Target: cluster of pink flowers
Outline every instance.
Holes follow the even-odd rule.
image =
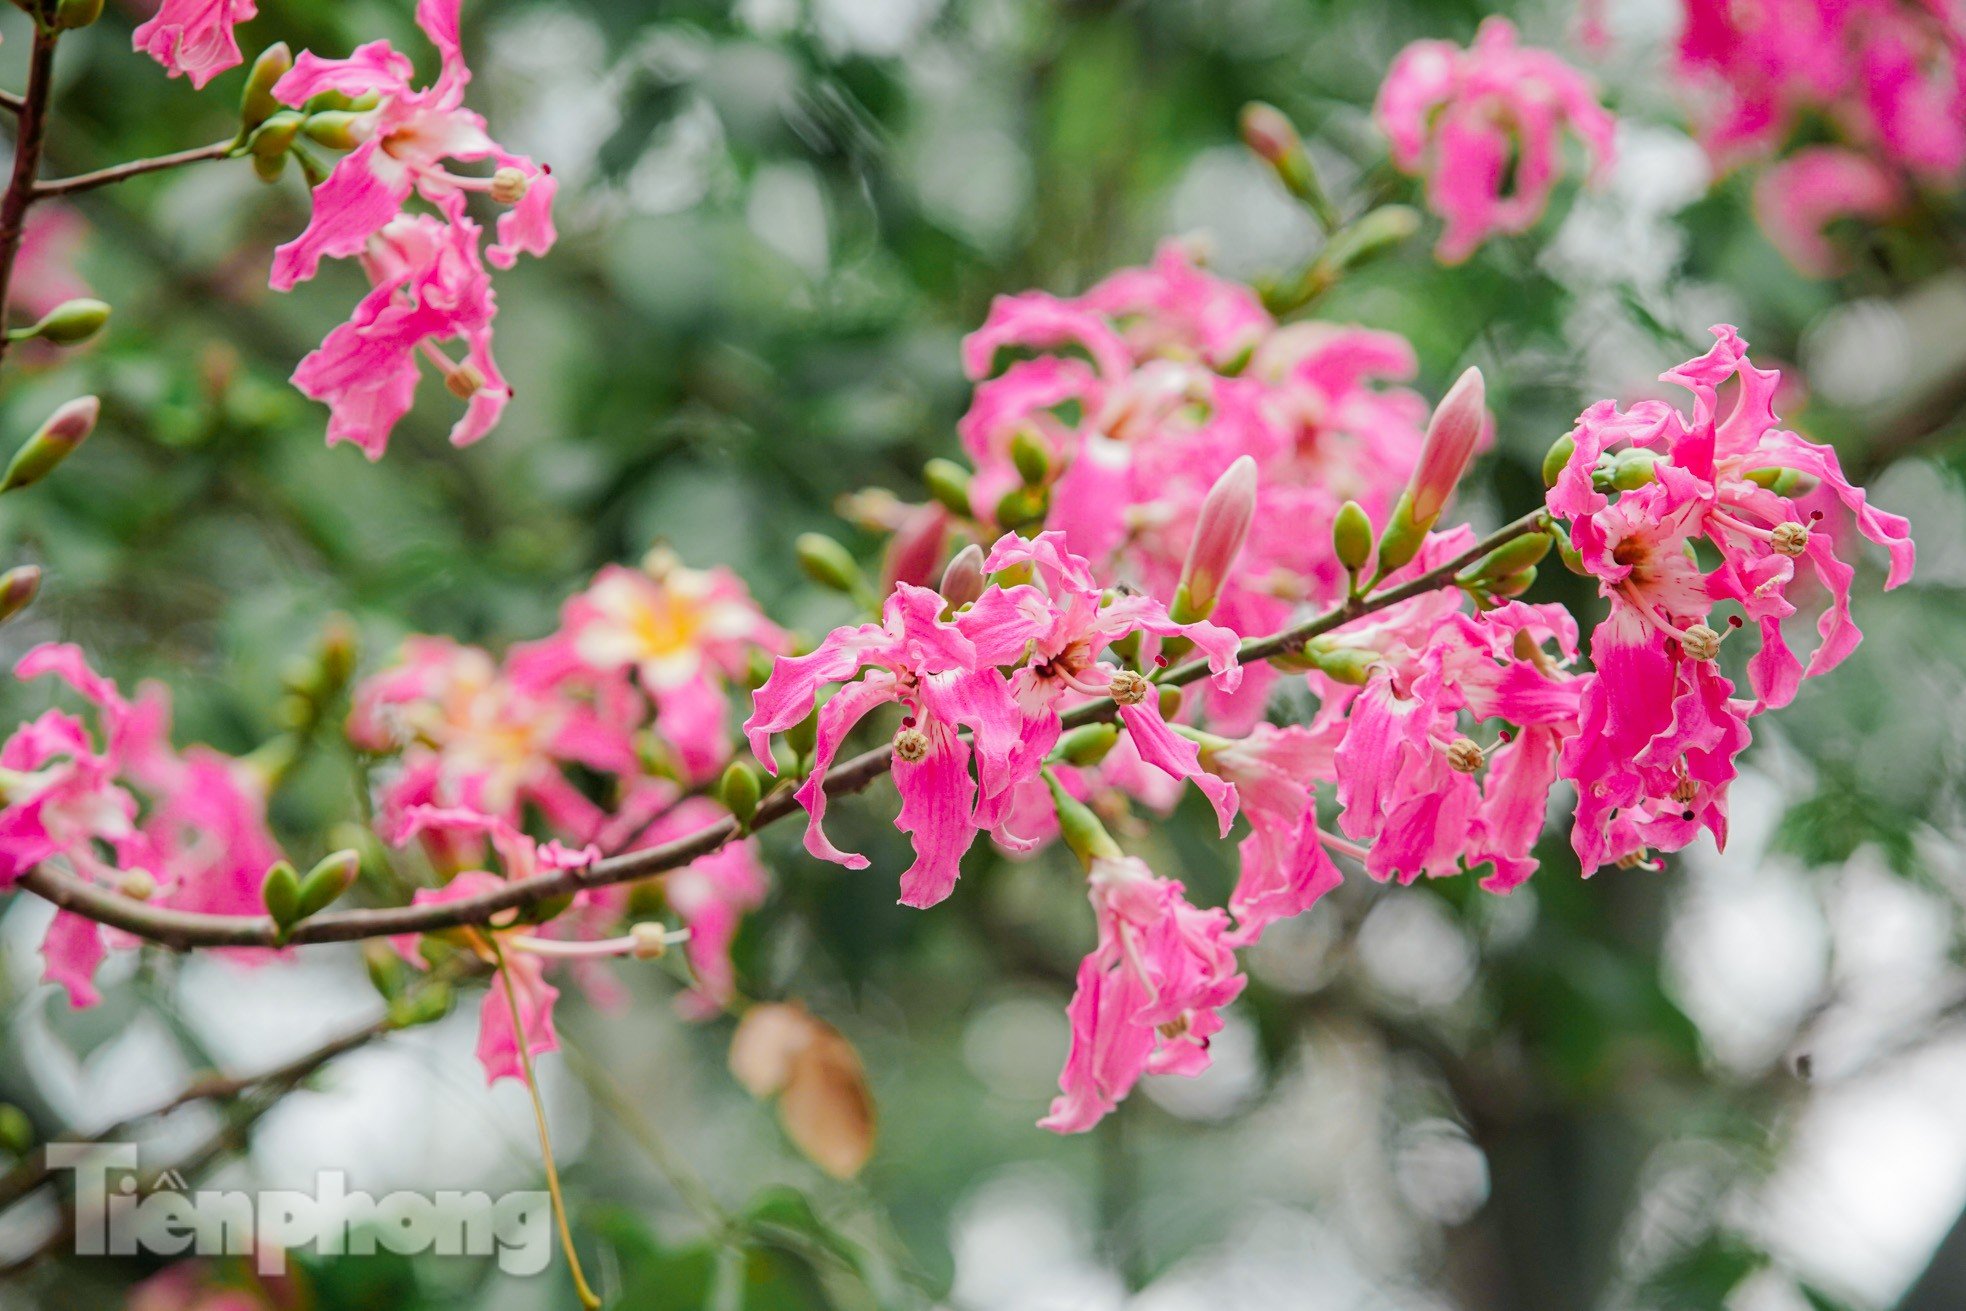
[[[1502,17],[1489,17],[1466,50],[1441,40],[1413,42],[1395,59],[1378,94],[1373,117],[1390,144],[1394,164],[1406,174],[1425,177],[1427,205],[1445,222],[1436,253],[1443,263],[1460,263],[1493,235],[1524,233],[1540,218],[1564,172],[1562,153],[1565,129],[1576,136],[1591,157],[1591,179],[1604,178],[1615,159],[1615,119],[1602,107],[1590,79],[1549,51],[1519,45],[1514,25]]]
[[[1704,829],[1725,842],[1727,792],[1754,715],[1790,703],[1803,677],[1824,673],[1846,658],[1862,638],[1848,610],[1854,567],[1836,553],[1841,534],[1823,520],[1838,513],[1889,553],[1888,589],[1909,579],[1916,557],[1906,520],[1876,509],[1845,476],[1833,451],[1779,427],[1773,406],[1780,374],[1753,366],[1736,331],[1722,325],[1710,352],[1663,375],[1694,396],[1690,419],[1664,400],[1643,401],[1622,412],[1610,401],[1589,408],[1570,437],[1575,447],[1547,497],[1550,514],[1569,522],[1570,544],[1612,608],[1590,639],[1595,675],[1582,696],[1579,733],[1565,746],[1559,772],[1579,790],[1574,845],[1587,874],[1606,861],[1640,860],[1647,850],[1677,851]],[[1803,562],[1829,599],[1817,625],[1819,641],[1805,665],[1786,639],[1783,623],[1799,609],[1789,596]],[[1752,697],[1741,699],[1715,662],[1727,630],[1750,623],[1759,629],[1759,647],[1745,665]],[[1703,571],[1692,547],[1700,539],[1718,553],[1720,564]],[[1716,607],[1730,603],[1738,612],[1716,622]],[[1733,400],[1723,408],[1720,389],[1732,383]]]
[[[1066,548],[1091,562],[1097,576],[1126,582],[1174,606],[1191,539],[1209,489],[1245,456],[1257,466],[1256,504],[1241,569],[1217,585],[1204,616],[1242,636],[1266,636],[1305,603],[1324,604],[1343,596],[1347,575],[1329,551],[1330,529],[1341,505],[1353,499],[1380,522],[1419,458],[1428,405],[1404,384],[1418,372],[1414,348],[1398,334],[1314,321],[1278,326],[1246,286],[1213,276],[1179,242],[1170,242],[1146,268],[1125,269],[1075,299],[1035,292],[997,298],[984,325],[964,342],[964,365],[979,384],[958,432],[976,470],[968,496],[979,535],[1037,524],[1062,533]],[[1277,675],[1266,666],[1251,666],[1238,692],[1214,691],[1212,712],[1238,731],[1256,721]],[[1026,485],[1016,457],[1036,446],[1049,471],[1036,489]],[[1001,352],[1025,354],[991,376]],[[933,582],[932,567],[921,567],[910,581]]]
[[[459,28],[461,0],[418,0],[415,20],[440,54],[440,72],[430,87],[416,87],[411,59],[383,40],[366,43],[345,59],[328,59],[306,50],[270,90],[274,100],[304,114],[334,114],[333,129],[315,135],[348,150],[313,192],[312,218],[305,231],[276,251],[269,282],[283,292],[315,276],[323,259],[356,259],[372,286],[349,319],[300,362],[292,380],[302,392],[329,405],[328,442],[352,442],[373,460],[382,456],[394,427],[413,405],[423,362],[431,365],[464,408],[449,435],[458,447],[477,441],[496,425],[512,394],[491,352],[496,300],[487,266],[510,268],[519,254],[544,255],[557,240],[551,210],[557,185],[548,169],[499,145],[463,99],[471,74],[464,60]],[[233,26],[254,16],[254,0],[166,0],[155,17],[136,31],[136,46],[200,86],[242,61]],[[482,227],[466,211],[471,195],[484,194],[500,207],[494,242],[484,247]],[[458,174],[451,164],[491,165],[490,174]],[[463,359],[454,359],[444,348],[446,341],[461,342]],[[407,208],[414,197],[430,208]]]
[[[1700,104],[1701,133],[1710,153],[1723,168],[1788,149],[1792,137],[1827,125],[1835,143],[1803,146],[1771,167],[1756,184],[1756,208],[1770,237],[1801,270],[1820,276],[1841,272],[1848,259],[1824,238],[1824,229],[1838,218],[1883,222],[1907,210],[1920,187],[1951,187],[1966,171],[1966,23],[1955,5],[1915,0],[1687,0],[1676,60],[1678,76]]]
[[[147,683],[133,702],[89,667],[78,647],[52,644],[35,648],[19,660],[14,672],[22,680],[51,675],[81,695],[96,711],[98,730],[63,710],[51,709],[15,730],[0,752],[0,889],[40,862],[59,859],[81,877],[127,896],[172,908],[214,914],[258,913],[262,878],[281,853],[265,822],[265,779],[250,763],[199,745],[180,752],[170,745],[170,700],[163,686]],[[99,998],[92,979],[109,946],[134,946],[135,940],[74,912],[58,910],[43,942],[47,979],[64,987],[76,1007],[92,1006]]]
[[[1335,466],[1383,524],[1418,526],[1414,547],[1380,560],[1379,586],[1394,587],[1468,556],[1476,537],[1465,525],[1430,533],[1483,431],[1477,375],[1458,383],[1421,436],[1418,398],[1361,387],[1362,360],[1384,361],[1388,339],[1316,327],[1305,338],[1344,349],[1319,356],[1170,247],[1153,270],[1126,273],[1075,302],[1034,295],[1002,299],[967,348],[970,369],[982,375],[1005,345],[1039,352],[981,383],[963,434],[978,462],[968,515],[897,551],[917,576],[934,576],[953,535],[977,534],[931,588],[896,582],[879,623],[839,628],[807,655],[779,660],[745,727],[758,760],[777,771],[772,739],[816,714],[815,746],[796,798],[808,810],[807,851],[855,869],[869,863],[825,835],[826,780],[852,728],[889,703],[899,816],[916,856],[899,881],[904,904],[927,907],[946,898],[978,833],[1019,854],[1062,835],[1087,862],[1098,943],[1080,967],[1061,1094],[1043,1124],[1063,1132],[1089,1128],[1145,1073],[1196,1073],[1242,982],[1234,952],[1341,883],[1340,859],[1378,879],[1406,881],[1486,868],[1483,887],[1505,893],[1530,877],[1553,790],[1565,779],[1577,790],[1573,841],[1585,873],[1683,847],[1703,828],[1724,841],[1727,791],[1753,715],[1787,703],[1803,677],[1833,668],[1859,640],[1848,610],[1854,567],[1838,555],[1835,516],[1890,551],[1889,587],[1909,576],[1914,556],[1904,521],[1870,507],[1827,450],[1778,427],[1771,404],[1778,375],[1753,367],[1731,328],[1712,352],[1665,375],[1694,392],[1690,416],[1661,401],[1595,405],[1582,416],[1547,502],[1574,566],[1598,578],[1612,611],[1590,638],[1593,669],[1578,667],[1578,627],[1563,609],[1509,599],[1521,587],[1441,587],[1335,627],[1301,654],[1319,708],[1308,724],[1265,724],[1266,696],[1242,697],[1238,636],[1267,635],[1346,592],[1351,574],[1330,547],[1336,505],[1316,479]],[[1242,813],[1241,874],[1225,908],[1205,909],[1115,845],[1096,819],[1136,804],[1164,813],[1192,781],[1215,808],[1225,836]],[[1718,666],[1725,604],[1760,632],[1744,700]],[[1803,559],[1827,598],[1806,666],[1783,632],[1805,597],[1788,593]],[[1062,712],[1110,696],[1123,733],[1094,747],[1060,735]],[[1205,685],[1177,692],[1156,674],[1192,651],[1208,661]],[[1320,426],[1332,411],[1300,407],[1315,377],[1355,428]],[[1278,353],[1317,365],[1301,374],[1265,364]],[[1706,540],[1721,562],[1703,571],[1690,546]],[[1336,803],[1335,832],[1320,824],[1320,799]],[[1027,502],[1019,533],[998,531]],[[1739,392],[1723,417],[1720,388]]]
[[[500,877],[516,878],[678,838],[714,820],[715,806],[688,791],[718,776],[736,749],[730,702],[746,684],[753,654],[783,652],[787,637],[761,615],[741,581],[726,570],[694,571],[660,548],[638,570],[610,565],[566,604],[560,628],[545,638],[515,646],[502,657],[442,638],[412,638],[396,663],[360,684],[348,727],[351,742],[388,760],[378,792],[378,828],[393,843],[417,842],[450,880],[436,896],[464,895]],[[687,951],[697,982],[682,1004],[695,1015],[713,1014],[734,995],[728,949],[743,914],[763,901],[767,882],[753,842],[745,839],[670,874],[664,884],[668,904],[689,930]],[[592,946],[628,909],[623,889],[588,890],[554,929],[582,937],[586,954],[609,954]],[[523,830],[534,821],[556,840],[536,849]],[[492,852],[502,873],[484,868]],[[511,1047],[487,1037],[508,1058]],[[486,1024],[504,1023],[488,1008]]]

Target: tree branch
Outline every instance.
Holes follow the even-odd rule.
[[[603,859],[588,866],[512,881],[487,893],[442,903],[322,914],[303,921],[282,944],[271,918],[202,914],[149,905],[99,887],[45,863],[22,876],[16,884],[65,910],[177,950],[210,947],[264,947],[358,940],[484,924],[501,914],[584,890],[650,878],[689,864],[741,836],[736,821],[727,818],[677,840]],[[1251,663],[1281,655],[1359,618],[1451,584],[1455,574],[1502,545],[1540,529],[1546,518],[1540,509],[1515,520],[1442,565],[1397,586],[1345,602],[1323,614],[1266,638],[1244,642],[1240,659]],[[891,768],[891,747],[883,745],[863,753],[828,771],[825,791],[834,796],[858,792]],[[754,830],[798,810],[791,788],[781,784],[761,802],[751,824]],[[1077,706],[1062,716],[1065,728],[1113,719],[1118,709],[1108,697]],[[1184,686],[1208,674],[1206,660],[1194,660],[1166,671],[1157,681],[1160,686]]]
[[[37,21],[31,50],[28,83],[19,109],[12,177],[0,202],[0,327],[4,324],[13,275],[29,206],[33,204],[39,167],[46,134],[48,104],[52,90],[53,60],[59,33],[52,27]],[[0,333],[0,359],[4,359],[9,343],[4,333]]]
[[[136,160],[68,177],[37,183],[32,190],[32,198],[37,200],[72,194],[114,184],[142,175],[206,161],[228,158],[240,147],[236,138],[170,154]]]

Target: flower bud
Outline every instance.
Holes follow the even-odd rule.
[[[290,110],[283,110],[272,115],[252,132],[248,140],[248,148],[256,159],[267,159],[284,155],[292,146],[306,121],[302,115]]]
[[[104,0],[58,0],[53,17],[53,26],[59,30],[73,30],[93,25],[100,17],[104,8]]]
[[[455,997],[454,987],[442,979],[424,981],[422,986],[406,992],[391,1003],[388,1012],[388,1019],[394,1028],[408,1028],[436,1022],[448,1015]]]
[[[733,761],[726,769],[719,783],[718,798],[737,821],[740,831],[747,831],[762,796],[762,786],[756,770],[746,761]]]
[[[1547,554],[1553,543],[1549,533],[1533,532],[1517,538],[1499,547],[1460,575],[1456,581],[1466,584],[1480,584],[1509,578],[1534,568]]]
[[[400,953],[385,941],[373,939],[363,942],[362,951],[365,967],[371,982],[380,996],[387,1000],[393,1000],[403,994],[409,982],[409,966]]]
[[[1304,646],[1302,655],[1317,670],[1338,683],[1354,686],[1362,686],[1368,682],[1372,669],[1380,660],[1380,653],[1374,650],[1328,643],[1320,639],[1313,639]]]
[[[1049,499],[1044,487],[1015,487],[1000,499],[995,509],[995,516],[998,526],[1005,531],[1020,532],[1041,527],[1049,511]]]
[[[1656,465],[1660,458],[1659,453],[1643,448],[1630,448],[1617,454],[1608,465],[1601,465],[1593,473],[1593,486],[1601,492],[1618,491],[1632,491],[1650,484],[1656,479]]]
[[[1251,102],[1244,107],[1240,119],[1241,138],[1251,151],[1270,165],[1286,189],[1308,207],[1325,231],[1330,232],[1338,228],[1338,216],[1304,147],[1302,138],[1286,115],[1265,102]]]
[[[251,157],[252,166],[256,175],[263,183],[270,184],[278,182],[284,175],[289,157],[284,153],[263,156],[256,154]]]
[[[76,298],[59,305],[32,326],[8,334],[13,339],[39,339],[63,346],[81,344],[101,331],[110,317],[111,308],[107,303],[91,298]]]
[[[241,125],[250,133],[283,107],[272,95],[272,88],[293,66],[292,53],[285,42],[277,42],[262,52],[252,65],[240,104]]]
[[[1745,475],[1748,480],[1785,497],[1805,495],[1819,486],[1819,479],[1788,467],[1769,467],[1749,470]]]
[[[1585,564],[1579,551],[1567,537],[1558,536],[1557,541],[1557,548],[1559,556],[1566,569],[1579,576],[1590,577],[1592,573]]]
[[[808,577],[821,585],[846,594],[860,596],[869,590],[863,573],[846,548],[834,539],[818,533],[803,533],[795,540],[795,550],[799,564]]]
[[[293,865],[283,860],[269,867],[263,879],[261,890],[261,902],[282,933],[298,920],[300,888],[299,876]]]
[[[1259,477],[1257,467],[1251,456],[1244,455],[1236,459],[1214,484],[1201,504],[1177,592],[1173,618],[1178,622],[1195,622],[1211,614],[1245,544],[1255,515]]]
[[[1052,796],[1061,837],[1089,871],[1094,860],[1120,858],[1122,852],[1094,813],[1082,803],[1068,794],[1051,771],[1046,770],[1044,776]]]
[[[1162,719],[1171,722],[1182,712],[1183,692],[1179,686],[1159,686],[1157,702]]]
[[[0,480],[0,493],[16,490],[34,484],[48,475],[80,445],[93,430],[100,412],[100,401],[92,395],[69,401],[57,409],[36,433],[25,442],[13,457]]]
[[[973,603],[981,596],[985,588],[984,553],[979,545],[972,543],[956,554],[945,568],[938,589],[951,610]]]
[[[1047,442],[1036,432],[1028,428],[1020,428],[1013,437],[1010,448],[1012,463],[1026,486],[1037,487],[1044,485],[1049,479],[1051,472],[1052,454]]]
[[[1538,574],[1537,568],[1532,566],[1519,572],[1487,581],[1486,590],[1491,597],[1499,599],[1508,599],[1523,595],[1534,583]]]
[[[1410,492],[1403,492],[1396,503],[1378,545],[1378,574],[1382,578],[1412,561],[1426,537],[1432,522],[1420,523],[1414,517]]]
[[[1117,742],[1119,734],[1118,726],[1110,723],[1095,723],[1081,726],[1065,733],[1059,738],[1052,754],[1056,759],[1078,767],[1085,768],[1098,765]]]
[[[38,593],[43,573],[38,566],[26,565],[13,568],[0,575],[0,622],[10,619],[33,601]]]
[[[1421,218],[1417,211],[1405,205],[1386,205],[1373,210],[1334,234],[1317,262],[1329,279],[1367,263],[1395,249],[1415,234],[1421,226]]]
[[[1575,451],[1575,441],[1572,435],[1566,434],[1553,443],[1544,456],[1541,467],[1541,474],[1545,488],[1554,488]]]
[[[953,514],[966,518],[973,514],[969,488],[972,474],[953,460],[938,458],[928,461],[923,470],[924,482],[931,496]]]
[[[316,864],[299,882],[294,919],[301,920],[320,912],[346,892],[360,872],[360,854],[352,848],[331,853]]]
[[[334,150],[349,150],[361,143],[366,125],[365,117],[348,111],[330,111],[308,116],[303,125],[302,132],[310,140]]]
[[[530,180],[522,169],[508,165],[499,167],[492,175],[489,193],[494,202],[509,206],[517,205],[524,199],[530,188]]]
[[[1478,367],[1470,366],[1457,380],[1434,411],[1427,430],[1423,448],[1409,486],[1413,519],[1430,529],[1465,472],[1486,420],[1484,379]]]
[[[1333,524],[1333,548],[1337,559],[1351,573],[1359,573],[1370,559],[1373,545],[1373,531],[1371,522],[1363,507],[1355,501],[1348,500],[1340,508]]]

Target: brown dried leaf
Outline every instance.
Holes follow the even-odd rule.
[[[780,1095],[779,1110],[782,1125],[796,1147],[824,1172],[843,1180],[856,1176],[871,1156],[875,1143],[876,1111],[860,1057],[847,1039],[829,1025],[806,1016],[811,1032],[809,1042],[792,1056],[789,1076]]]
[[[727,1061],[734,1078],[755,1097],[763,1099],[783,1090],[791,1075],[793,1059],[811,1044],[817,1023],[798,1002],[758,1004],[751,1007],[743,1014],[732,1039]]]

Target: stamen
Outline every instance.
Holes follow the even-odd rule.
[[[1113,675],[1107,691],[1117,705],[1124,706],[1138,705],[1146,699],[1152,687],[1144,676],[1128,670],[1120,670]]]
[[[494,201],[509,206],[518,204],[529,191],[529,178],[517,167],[503,166],[496,170],[490,179],[489,192]]]
[[[905,728],[895,736],[893,743],[893,751],[896,758],[907,763],[916,763],[924,759],[928,753],[931,745],[928,736],[918,728]]]
[[[1449,767],[1463,774],[1473,774],[1481,768],[1486,757],[1480,745],[1466,737],[1458,737],[1447,746],[1445,754]]]
[[[1681,648],[1689,658],[1699,661],[1711,661],[1717,657],[1721,642],[1721,635],[1705,623],[1691,625],[1680,637]]]
[[[1801,556],[1807,549],[1810,539],[1810,530],[1806,524],[1790,521],[1775,526],[1769,537],[1769,543],[1772,549],[1779,554],[1792,558]]]
[[[447,389],[460,400],[469,400],[487,383],[484,374],[475,366],[467,362],[458,366],[445,375],[444,380]]]
[[[1320,842],[1332,853],[1345,856],[1362,863],[1367,859],[1369,852],[1367,848],[1318,827],[1316,834]]]
[[[134,868],[124,873],[119,882],[117,890],[123,895],[137,901],[148,901],[155,895],[158,889],[157,879],[148,871],[141,868]]]

